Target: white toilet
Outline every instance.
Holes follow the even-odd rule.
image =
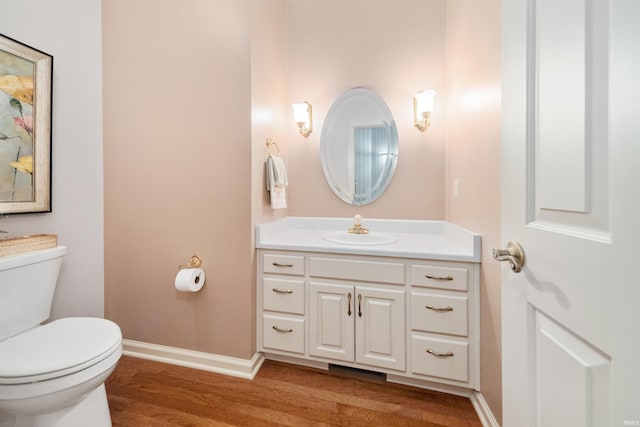
[[[0,427],[109,427],[111,423],[104,382],[114,369],[122,353],[122,338],[120,328],[111,321],[99,318],[63,318],[44,325],[39,324],[48,319],[58,275],[67,248],[59,246],[55,248],[0,258]]]

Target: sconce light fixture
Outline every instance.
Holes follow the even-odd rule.
[[[313,131],[312,120],[312,105],[305,101],[306,102],[301,102],[292,104],[292,108],[294,116],[294,120],[299,128],[300,134],[307,138]]]
[[[434,99],[436,92],[433,90],[425,90],[415,94],[413,98],[414,118],[414,126],[421,131],[425,131],[431,124],[431,113],[433,110]]]

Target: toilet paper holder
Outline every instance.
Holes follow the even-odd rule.
[[[178,269],[179,271],[184,268],[198,268],[202,265],[202,261],[200,257],[196,255],[193,255],[187,264],[181,265],[180,264]]]

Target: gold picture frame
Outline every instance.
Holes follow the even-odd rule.
[[[53,56],[0,34],[0,215],[8,214],[44,212],[51,212],[51,120]]]

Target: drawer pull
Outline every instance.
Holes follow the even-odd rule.
[[[439,357],[446,358],[454,356],[454,353],[450,351],[449,351],[445,353],[440,353],[435,351],[431,349],[426,349],[426,352],[434,356]]]
[[[348,312],[347,310],[348,316],[351,316],[352,313],[351,308],[351,299],[352,297],[350,291],[347,296],[348,296]]]
[[[435,276],[427,274],[425,277],[432,280],[446,281],[450,281],[454,279],[452,276]]]
[[[282,329],[277,326],[273,325],[272,328],[277,331],[283,333],[288,333],[293,332],[293,329],[290,328],[286,329]]]
[[[291,290],[281,290],[277,288],[272,288],[273,292],[280,294],[291,294],[294,292]]]
[[[358,294],[358,317],[362,317],[362,311],[361,306],[362,294]]]
[[[290,268],[293,267],[293,264],[282,264],[277,262],[273,262],[272,265],[278,267]]]
[[[445,307],[435,307],[430,305],[426,305],[425,308],[431,310],[438,312],[450,312],[454,310],[453,307],[449,306]]]

